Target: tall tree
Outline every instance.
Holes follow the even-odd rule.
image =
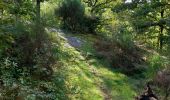
[[[89,29],[94,31],[91,32],[97,33],[95,32],[99,30],[103,27],[108,24],[108,20],[109,22],[112,18],[107,16],[107,17],[104,16],[106,12],[111,10],[112,7],[116,0],[83,0],[83,1],[86,5],[88,9],[89,13],[88,19],[92,19],[88,21],[89,25]]]
[[[170,15],[169,9],[170,11],[170,5],[168,1],[166,0],[132,0],[132,2],[127,2],[129,3],[124,2],[114,7],[113,10],[115,12],[119,12],[126,11],[128,10],[131,15],[131,17],[130,21],[135,29],[139,32],[148,33],[147,35],[150,35],[151,33],[155,33],[152,36],[152,37],[157,38],[157,43],[159,48],[162,49],[164,44],[169,36],[168,31],[170,28],[169,24],[168,23]]]
[[[39,50],[41,46],[42,39],[44,34],[43,33],[44,30],[42,29],[41,20],[41,2],[44,2],[46,0],[36,0],[36,48]]]
[[[107,8],[111,8],[111,5],[110,4],[115,0],[83,0],[88,6],[88,7],[92,8],[90,10],[91,14],[101,13],[102,11],[103,10]]]
[[[36,0],[36,12],[37,24],[40,24],[40,6],[41,0]]]

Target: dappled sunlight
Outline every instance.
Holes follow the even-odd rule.
[[[82,0],[0,0],[0,100],[135,100],[140,100],[154,98],[154,100],[169,100],[170,96],[170,77],[169,73],[170,67],[169,53],[170,47],[170,22],[170,6],[169,1],[165,0]]]
[[[87,56],[85,55],[83,55],[83,57],[81,52],[87,53],[88,52],[92,54],[90,55],[94,55],[95,51],[94,48],[90,47],[93,45],[91,43],[86,41],[86,43],[82,46],[85,46],[83,48],[80,48],[80,51],[77,51],[77,49],[73,47],[71,48],[64,47],[64,42],[63,45],[63,47],[60,47],[64,50],[63,51],[68,53],[69,51],[68,57],[63,57],[65,58],[65,62],[63,59],[63,63],[66,62],[67,62],[68,69],[67,71],[68,75],[66,79],[67,79],[68,85],[71,84],[78,87],[80,89],[78,94],[75,96],[82,96],[81,93],[83,93],[83,97],[81,98],[90,98],[92,99],[89,100],[93,100],[92,98],[93,97],[97,96],[96,97],[94,100],[97,99],[99,100],[103,98],[104,98],[104,96],[102,92],[104,92],[104,90],[101,90],[102,87],[106,89],[108,89],[107,90],[109,94],[106,95],[108,95],[113,99],[119,98],[130,100],[136,95],[135,91],[132,89],[127,76],[119,72],[117,72],[110,68],[109,67],[107,63],[101,62],[101,60],[93,58],[93,57],[87,60],[89,61],[83,61],[85,60]],[[87,44],[88,46],[89,49],[85,48]],[[81,38],[83,37],[81,36],[77,36]],[[62,56],[66,56],[66,54],[62,53],[65,54]],[[82,59],[84,60],[80,59],[80,55]],[[104,85],[106,86],[102,86],[102,84]],[[72,96],[74,97],[74,93]]]
[[[131,86],[132,82],[131,84],[128,80],[128,77],[125,75],[121,73],[112,71],[106,68],[100,68],[98,69],[100,73],[100,77],[106,85],[109,91],[111,92],[113,99],[115,99],[119,97],[120,100],[121,98],[124,99],[131,100],[136,94],[134,89],[133,91],[133,88]]]
[[[92,97],[95,100],[97,98],[102,100],[102,95],[101,97],[100,89],[94,84],[95,82],[93,76],[89,71],[88,67],[89,67],[87,63],[84,61],[82,61],[82,57],[80,58],[81,55],[80,52],[76,51],[76,49],[74,47],[70,48],[64,47],[64,44],[66,43],[61,43],[62,45],[61,50],[62,50],[60,54],[60,60],[64,63],[62,64],[67,64],[67,69],[65,73],[67,73],[66,81],[66,85],[71,88],[70,86],[77,87],[74,89],[80,88],[80,90],[75,90],[79,93],[77,94],[71,93],[71,98],[85,98],[83,99],[91,98],[93,100]],[[84,57],[83,59],[85,59]]]

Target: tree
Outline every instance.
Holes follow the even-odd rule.
[[[40,43],[44,40],[42,39],[45,38],[43,32],[44,34],[44,29],[42,28],[43,26],[41,24],[41,13],[40,15],[41,11],[41,2],[47,1],[45,0],[36,0],[36,30],[35,28],[36,32],[36,47],[38,50],[39,52],[39,48],[40,49],[42,44]]]
[[[88,16],[86,16],[87,21],[86,22],[87,26],[89,26],[89,28],[87,29],[92,30],[89,32],[95,33],[101,29],[107,24],[109,24],[106,22],[110,21],[111,18],[108,18],[108,15],[107,18],[103,16],[105,15],[104,13],[110,10],[115,2],[112,2],[116,0],[83,0],[83,1],[86,5],[88,9]]]
[[[8,20],[6,19],[10,20],[8,19],[12,20],[9,22],[15,22],[12,24],[15,24],[15,27],[19,22],[23,22],[27,19],[31,20],[29,19],[33,18],[35,11],[34,6],[32,2],[32,0],[3,0],[1,1],[0,2],[0,7],[1,15],[1,19]]]
[[[151,37],[156,38],[157,38],[157,46],[161,49],[163,48],[163,44],[167,43],[167,41],[166,41],[169,36],[168,31],[170,28],[168,24],[168,22],[170,14],[169,12],[170,8],[170,4],[165,0],[132,0],[132,2],[128,3],[123,2],[120,4],[119,4],[113,8],[113,11],[116,12],[128,11],[130,13],[131,19],[128,21],[130,21],[132,25],[138,33],[149,33],[146,35],[151,35],[149,34],[153,33]]]
[[[41,0],[36,0],[36,12],[37,24],[40,24],[40,6]],[[38,26],[37,27],[38,29]]]
[[[87,6],[91,8],[90,10],[91,14],[95,14],[103,12],[103,10],[105,10],[107,8],[111,8],[111,3],[114,1],[112,0],[83,0],[87,5]]]

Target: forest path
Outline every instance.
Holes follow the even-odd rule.
[[[109,90],[108,91],[109,86],[108,88],[101,80],[103,80],[99,77],[101,76],[100,72],[98,72],[98,70],[93,66],[95,65],[91,65],[90,62],[86,61],[86,62],[89,67],[88,66],[89,71],[94,78],[94,83],[100,90],[104,98],[102,99],[107,100],[112,100],[112,97]],[[71,36],[65,33],[61,30],[56,29],[54,28],[49,29],[51,30],[49,31],[58,33],[58,36],[67,41],[64,45],[66,49],[67,48],[75,48],[79,49],[84,45],[86,41],[77,37],[78,36]]]
[[[52,32],[58,33],[58,36],[63,39],[67,41],[68,42],[64,45],[66,46],[76,48],[78,48],[82,46],[84,42],[85,41],[81,39],[76,37],[77,36],[72,36],[68,34],[70,33],[66,33],[59,29],[54,28],[50,28],[49,31]]]
[[[104,98],[104,100],[112,100],[112,98],[111,91],[107,89],[110,88],[105,84],[104,83],[101,77],[99,76],[103,75],[96,69],[94,65],[91,65],[90,62],[87,61],[89,68],[89,72],[95,77],[94,80],[95,83],[94,83],[100,90]]]
[[[110,68],[109,62],[105,59],[96,57],[98,56],[93,45],[97,38],[95,36],[86,34],[87,35],[81,34],[68,34],[60,30],[53,28],[49,28],[48,31],[50,32],[57,33],[56,36],[60,38],[61,42],[61,50],[62,50],[59,54],[60,58],[64,65],[62,66],[66,66],[66,71],[63,73],[67,73],[67,77],[65,81],[66,81],[68,89],[75,92],[72,92],[68,93],[70,100],[132,100],[136,94],[136,93],[131,86],[131,79],[125,75],[119,72],[116,72],[114,69]]]

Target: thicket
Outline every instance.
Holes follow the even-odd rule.
[[[156,48],[160,55],[154,52],[148,52],[150,53],[148,58],[147,59],[147,66],[145,71],[143,71],[148,79],[147,81],[152,81],[155,87],[158,91],[157,92],[158,96],[160,96],[159,98],[163,99],[168,100],[169,84],[169,75],[166,73],[169,73],[168,69],[169,69],[169,62],[167,58],[168,56],[167,52],[169,52],[168,48],[169,46],[169,21],[168,23],[169,17],[169,2],[166,0],[161,1],[157,0],[145,1],[147,0],[137,0],[131,2],[127,2],[125,1],[118,4],[111,10],[114,12],[120,14],[127,14],[125,15],[129,17],[119,16],[123,18],[124,18],[125,22],[128,22],[130,27],[127,29],[131,30],[132,34],[135,36],[134,40],[136,39],[140,44],[137,45],[150,45],[142,48],[146,50],[145,54],[146,53],[150,50],[154,51],[155,49],[152,48]],[[166,55],[166,57],[160,56],[162,55]],[[160,51],[162,52],[160,54],[159,50]]]
[[[85,12],[85,4],[84,6],[80,0],[63,0],[60,4],[58,8],[57,7],[55,12],[57,17],[58,16],[61,21],[62,25],[63,28],[67,30],[69,30],[73,32],[77,32],[86,33],[94,34],[96,33],[95,29],[96,30],[98,24],[100,24],[100,20],[99,17],[98,17],[94,15],[87,15]]]
[[[127,13],[130,17],[126,19],[132,24],[134,30],[136,33],[145,35],[143,39],[149,44],[149,42],[152,42],[152,46],[153,45],[161,50],[165,48],[165,51],[167,48],[165,47],[167,47],[169,39],[168,40],[169,36],[169,4],[167,0],[162,1],[152,0],[151,2],[143,0],[139,1],[139,0],[128,3],[121,3],[115,6],[112,10],[117,13],[122,12],[128,11]]]
[[[59,92],[55,85],[60,83],[65,84],[57,79],[52,77],[54,76],[52,67],[56,62],[56,56],[54,56],[53,48],[56,48],[52,44],[50,34],[45,30],[46,24],[41,20],[40,11],[40,6],[37,7],[38,1],[36,6],[34,2],[27,0],[29,1],[17,1],[14,3],[11,1],[1,1],[1,7],[0,23],[0,99],[40,99],[44,98],[49,99],[60,98],[64,97],[55,95]]]

